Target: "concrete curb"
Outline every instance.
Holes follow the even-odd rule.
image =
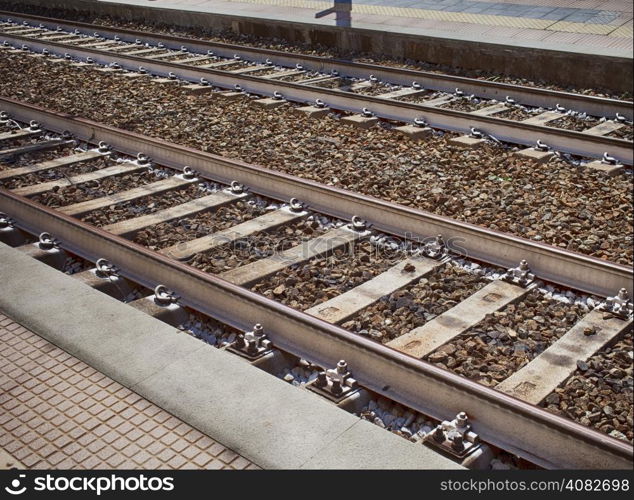
[[[81,282],[23,254],[17,250],[0,243],[1,281],[0,310],[29,329],[255,463],[263,468],[278,469],[314,468],[455,469],[460,466],[420,445],[416,445],[359,419],[311,393],[287,384],[275,377],[250,365],[241,358],[214,348],[168,325],[93,289]]]
[[[308,23],[290,19],[268,19],[242,15],[238,12],[223,14],[181,9],[119,3],[105,0],[25,0],[18,2],[10,0],[3,4],[18,7],[26,5],[67,9],[93,14],[114,16],[131,21],[142,21],[146,23],[164,23],[176,26],[207,28],[232,31],[236,33],[332,47],[359,52],[423,61],[460,68],[481,70],[539,81],[544,80],[566,86],[606,89],[616,92],[631,92],[633,75],[631,52],[606,49],[589,50],[585,53],[578,52],[578,47],[570,44],[553,44],[537,41],[519,43],[497,40],[490,34],[486,40],[471,36],[420,29],[393,28],[387,32],[386,27],[364,26],[344,28],[326,25],[321,22]]]

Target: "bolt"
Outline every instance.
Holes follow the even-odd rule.
[[[337,364],[337,372],[340,374],[346,374],[348,371],[348,366],[345,360],[340,360]]]
[[[196,178],[196,173],[191,167],[187,166],[186,165],[183,169],[183,174],[182,174],[184,179],[189,180]]]
[[[536,144],[535,149],[541,151],[547,151],[551,148],[546,144],[542,142],[542,141],[538,139],[536,142]]]
[[[459,428],[462,428],[468,425],[468,417],[466,413],[465,412],[461,412],[457,414],[456,419],[456,423]]]
[[[366,230],[367,228],[367,223],[359,217],[355,215],[351,218],[352,223],[352,227],[355,231],[362,232]]]
[[[463,437],[460,433],[454,432],[449,437],[449,439],[451,443],[451,447],[454,451],[458,452],[462,452],[464,450],[465,446],[464,447]]]
[[[434,429],[432,438],[439,443],[443,443],[445,440],[445,434],[443,428],[440,426],[438,426]]]
[[[255,341],[249,341],[251,342],[246,342],[247,352],[249,355],[253,356],[257,354],[257,342]]]
[[[244,186],[239,183],[236,181],[232,181],[230,186],[232,194],[242,194],[244,191]]]
[[[4,213],[0,212],[0,229],[3,229],[7,228],[12,227],[12,222],[10,218]]]
[[[48,232],[42,232],[39,236],[39,241],[38,243],[40,248],[44,250],[49,250],[53,249],[56,245],[56,242]]]
[[[325,371],[321,371],[318,375],[316,380],[315,383],[316,386],[322,388],[326,387],[327,383],[327,375]]]
[[[332,395],[333,393],[336,397],[342,394],[343,391],[340,380],[333,380],[331,389]]]
[[[291,198],[289,202],[290,210],[293,212],[297,213],[303,211],[304,207],[304,204],[296,198]]]

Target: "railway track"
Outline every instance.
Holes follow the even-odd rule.
[[[624,164],[632,165],[632,102],[615,100],[430,73],[315,57],[124,30],[9,13],[0,13],[0,40],[14,47],[80,62],[104,66],[109,71],[123,69],[131,71],[130,75],[150,74],[168,81],[190,82],[192,91],[202,92],[216,88],[231,89],[227,96],[244,92],[274,98],[280,103],[286,100],[307,104],[305,112],[317,114],[333,109],[357,113],[357,124],[372,124],[378,118],[406,123],[404,133],[417,134],[411,127],[429,127],[466,133],[473,138],[492,136],[502,141],[529,146],[528,150],[559,151],[591,158],[601,158],[605,154]]]
[[[465,411],[482,439],[545,467],[631,468],[632,450],[628,444],[536,407],[575,371],[580,358],[583,363],[631,331],[631,305],[626,296],[632,273],[631,269],[390,204],[87,121],[49,112],[3,98],[0,107],[12,116],[3,118],[4,132],[0,132],[0,160],[12,161],[12,167],[1,169],[0,209],[15,222],[4,219],[3,239],[19,245],[21,232],[10,225],[33,234],[50,233],[37,245],[29,245],[30,252],[43,258],[62,249],[95,263],[104,257],[118,268],[122,276],[152,289],[164,284],[156,293],[167,307],[173,300],[172,290],[181,303],[245,332],[259,322],[273,345],[321,366],[334,366],[343,357],[360,385],[441,421]],[[435,365],[434,356],[489,316],[519,306],[537,292],[539,278],[609,298],[581,309],[569,301],[568,328],[525,365],[489,388]],[[476,260],[514,270],[491,270],[466,283],[463,296],[442,299],[444,310],[400,335],[377,342],[346,324],[399,291],[430,282],[450,283],[453,276],[468,274]],[[375,272],[356,276],[348,287],[307,307],[293,308],[283,304],[276,275],[318,264],[335,254],[350,268],[344,249],[364,245],[390,252],[390,259],[377,259]],[[266,281],[275,301],[252,291]],[[11,119],[21,122],[21,128],[9,130]],[[458,245],[450,243],[457,234],[464,238]],[[375,263],[370,253],[359,261]],[[239,257],[246,244],[248,258]],[[393,237],[411,234],[405,241]],[[456,253],[465,249],[469,259]],[[155,230],[166,223],[167,231]],[[528,259],[529,268],[519,262]]]

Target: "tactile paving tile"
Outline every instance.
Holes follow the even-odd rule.
[[[29,469],[258,469],[254,464],[168,413],[0,313],[0,447]]]
[[[633,27],[631,26],[622,26],[609,33],[610,38],[611,37],[632,38],[634,33]]]

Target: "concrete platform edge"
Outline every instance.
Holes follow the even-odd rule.
[[[309,392],[289,385],[273,376],[251,366],[239,357],[216,349],[93,289],[75,279],[49,267],[0,242],[0,308],[6,315],[135,392],[262,467],[271,469],[328,468],[460,469],[458,465],[422,446],[411,443],[339,409]]]
[[[468,69],[478,69],[537,81],[544,80],[566,86],[607,89],[617,92],[631,92],[633,75],[632,54],[623,52],[615,56],[614,51],[597,49],[586,53],[577,52],[574,45],[550,44],[537,41],[526,44],[497,43],[492,35],[488,35],[486,41],[476,38],[423,30],[413,33],[412,30],[395,28],[391,30],[362,27],[341,28],[322,24],[244,16],[237,13],[231,15],[154,7],[93,0],[24,0],[20,2],[8,1],[7,4],[69,9],[103,15],[117,16],[126,20],[141,20],[147,23],[165,23],[178,26],[211,28],[215,30],[229,30],[237,33],[335,47],[360,52],[416,60]]]

